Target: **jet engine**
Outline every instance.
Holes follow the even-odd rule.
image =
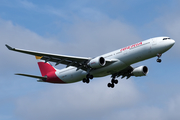
[[[133,75],[137,77],[142,76],[146,76],[146,75],[148,72],[148,68],[145,66],[139,66],[141,67],[134,68],[132,72]]]
[[[102,57],[97,57],[91,60],[90,61],[88,64],[91,68],[99,68],[105,65],[106,63],[105,59]]]

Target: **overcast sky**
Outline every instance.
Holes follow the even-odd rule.
[[[180,120],[180,69],[180,55],[179,51],[180,45],[180,7],[180,0],[82,0],[44,0],[42,3],[42,0],[0,0],[0,54],[0,119],[5,120],[35,120],[39,119],[46,120],[85,120],[110,120],[115,120],[119,119],[128,120]],[[171,50],[162,55],[162,63],[156,63],[156,57],[133,65],[134,67],[142,65],[148,66],[149,72],[146,77],[133,77],[128,80],[119,78],[119,84],[113,89],[107,88],[107,83],[110,82],[110,76],[99,78],[94,78],[88,85],[81,82],[65,85],[60,85],[45,83],[39,83],[34,79],[14,75],[14,73],[24,73],[40,75],[40,73],[36,62],[35,57],[10,51],[5,46],[5,44],[20,48],[52,53],[88,57],[94,57],[135,43],[147,39],[160,36],[168,36],[177,41]],[[56,68],[62,69],[64,65],[60,65]]]

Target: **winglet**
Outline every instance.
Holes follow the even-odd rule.
[[[37,60],[42,58],[44,56],[35,56]]]
[[[9,45],[5,44],[5,45],[9,50],[13,50],[16,49],[9,46]]]

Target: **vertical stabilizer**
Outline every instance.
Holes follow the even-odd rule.
[[[47,74],[51,72],[55,72],[56,70],[54,67],[47,62],[43,61],[45,60],[39,60],[43,57],[35,56],[38,61],[38,65],[42,76],[46,76]]]

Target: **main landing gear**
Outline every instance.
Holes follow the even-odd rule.
[[[85,76],[87,77],[82,80],[84,84],[85,83],[89,83],[91,78],[92,79],[93,79],[93,75],[88,74]]]
[[[112,78],[111,83],[108,83],[107,85],[110,89],[110,87],[113,88],[114,88],[115,84],[118,84],[118,80],[117,80],[114,78]]]
[[[161,54],[157,54],[158,59],[157,60],[158,63],[161,63],[163,61],[159,58],[163,55]]]

